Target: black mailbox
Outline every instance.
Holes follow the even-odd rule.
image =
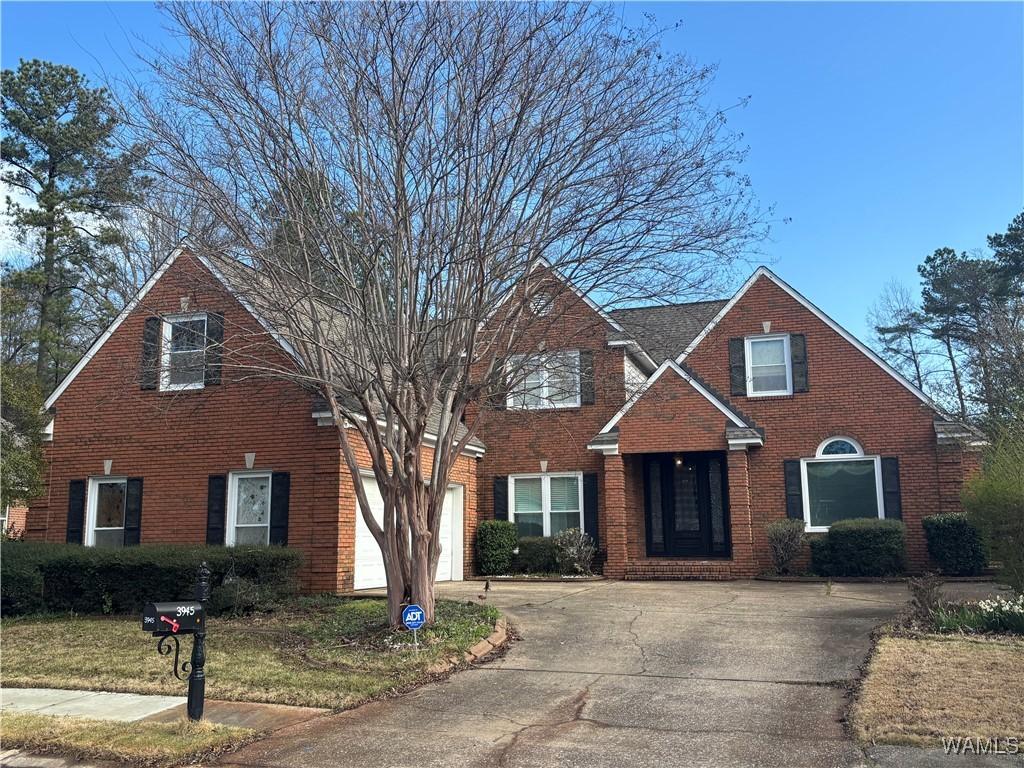
[[[157,634],[167,634],[176,635],[196,633],[205,630],[205,612],[203,604],[197,601],[171,602],[150,603],[145,606],[142,619],[142,630]]]

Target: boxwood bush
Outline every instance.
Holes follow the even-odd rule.
[[[924,518],[922,522],[930,556],[938,564],[942,574],[960,576],[971,576],[981,574],[987,563],[986,551],[980,531],[964,514],[954,513],[945,513]]]
[[[3,613],[60,612],[123,614],[139,613],[146,602],[160,600],[191,599],[199,564],[205,560],[210,567],[213,592],[209,606],[211,613],[236,613],[269,609],[298,592],[297,572],[302,560],[299,551],[282,547],[232,547],[165,545],[145,545],[115,549],[29,542],[4,543],[0,560],[0,589]]]
[[[481,575],[494,575],[510,573],[518,537],[516,528],[514,524],[505,520],[487,520],[479,523],[476,535],[477,561],[477,569]]]
[[[859,576],[878,577],[902,574],[906,568],[905,543],[905,527],[901,521],[870,518],[844,520],[834,523],[823,538],[811,542],[812,570],[819,575],[832,576]]]
[[[513,559],[512,566],[512,571],[516,573],[555,573],[559,571],[557,560],[557,550],[554,542],[551,538],[539,537],[523,537],[518,540],[518,550]]]

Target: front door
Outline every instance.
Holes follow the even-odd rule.
[[[719,451],[669,454],[647,454],[643,459],[647,556],[690,557],[726,557],[730,555],[728,520],[728,509],[725,454]]]

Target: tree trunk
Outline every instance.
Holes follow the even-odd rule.
[[[966,421],[967,415],[967,410],[960,375],[951,341],[950,335],[946,335],[943,339],[950,362],[952,375],[958,401],[960,418]]]
[[[420,606],[423,610],[426,623],[431,624],[435,619],[435,606],[434,575],[437,559],[431,551],[430,536],[415,536],[413,544],[412,573],[412,601]]]
[[[37,323],[37,348],[36,375],[37,381],[45,393],[51,391],[45,378],[49,354],[48,334],[53,321],[50,315],[53,294],[58,283],[56,273],[56,251],[55,210],[51,207],[47,211],[44,239],[43,265],[44,283],[39,300],[39,313]]]

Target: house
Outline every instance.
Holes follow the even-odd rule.
[[[919,570],[928,564],[920,520],[927,515],[959,508],[959,488],[978,464],[976,435],[947,419],[924,394],[772,272],[762,267],[728,300],[604,312],[554,272],[563,289],[530,311],[553,311],[557,321],[522,343],[525,359],[544,349],[543,362],[505,394],[502,407],[486,412],[477,440],[469,442],[452,474],[442,521],[439,579],[460,579],[473,573],[473,542],[478,519],[508,518],[526,535],[552,535],[568,527],[584,527],[599,544],[605,575],[615,578],[733,578],[753,576],[770,566],[765,524],[787,516],[804,520],[808,532],[825,531],[834,520],[865,515],[903,519],[907,525],[910,562]],[[226,381],[215,346],[204,349],[198,340],[209,339],[229,348],[238,338],[266,340],[260,356],[288,365],[289,346],[208,259],[181,252],[172,254],[46,401],[51,413],[48,492],[29,506],[26,538],[121,547],[142,542],[285,543],[306,553],[302,582],[309,591],[346,591],[384,584],[380,553],[360,516],[331,417],[316,397],[292,382],[257,378]],[[381,504],[371,476],[362,480],[375,510]]]

